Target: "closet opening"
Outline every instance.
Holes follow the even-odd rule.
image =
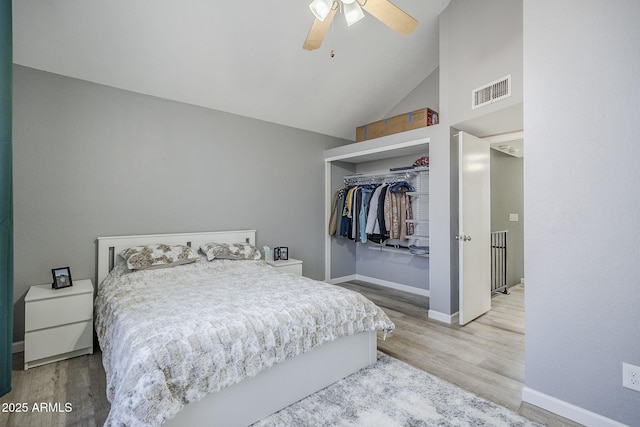
[[[327,221],[328,225],[326,247],[326,281],[333,284],[356,281],[429,297],[429,192],[428,139],[418,141],[412,146],[397,150],[387,149],[377,152],[360,153],[356,151],[340,158],[327,159]]]

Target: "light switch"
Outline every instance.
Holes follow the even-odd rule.
[[[509,216],[509,221],[512,222],[517,222],[519,221],[519,217],[518,213],[510,213]]]

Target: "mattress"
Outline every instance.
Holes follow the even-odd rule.
[[[362,332],[380,330],[389,333],[395,326],[382,310],[360,294],[332,285],[276,270],[262,261],[215,260],[210,262],[203,258],[194,263],[163,269],[136,271],[127,270],[124,263],[118,264],[99,286],[95,306],[95,327],[103,354],[103,363],[107,377],[107,396],[112,406],[105,425],[155,426],[174,416],[187,404],[255,375],[263,370],[338,338]]]

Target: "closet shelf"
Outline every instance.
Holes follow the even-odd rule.
[[[407,235],[406,238],[409,239],[413,240],[418,239],[428,239],[429,237],[428,235],[424,235],[415,234],[411,235]]]
[[[428,172],[430,168],[426,167],[417,167],[413,169],[380,172],[376,173],[360,174],[346,176],[342,177],[345,183],[352,182],[358,182],[366,180],[366,181],[371,182],[392,178],[396,179],[400,177],[405,177],[403,178],[408,179],[412,176],[418,175],[421,173]]]
[[[383,247],[379,247],[369,246],[367,247],[371,250],[382,252],[386,252],[395,253],[413,256],[417,256],[427,258],[429,257],[429,254],[414,254],[410,253],[408,248],[400,249],[402,248]]]

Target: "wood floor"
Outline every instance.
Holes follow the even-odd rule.
[[[450,325],[428,319],[428,298],[371,285],[364,286],[353,282],[340,285],[360,292],[384,309],[396,325],[396,330],[388,336],[386,341],[379,341],[378,346],[381,351],[517,412],[521,402],[521,392],[524,380],[524,291],[521,285],[510,289],[510,295],[499,295],[493,298],[491,311],[465,326]]]
[[[91,427],[103,426],[110,407],[106,397],[106,380],[101,358],[101,352],[92,355],[82,356],[29,369],[27,372],[23,370],[23,353],[14,353],[12,375],[12,391],[0,399],[0,426],[13,427],[33,426],[38,427],[68,426]],[[70,408],[64,405],[71,404]]]
[[[489,312],[464,326],[445,324],[428,318],[428,298],[366,283],[350,282],[339,285],[359,292],[384,309],[396,326],[395,331],[387,337],[386,341],[378,340],[378,349],[413,366],[426,371],[486,399],[499,404],[531,419],[551,427],[574,427],[578,424],[521,401],[521,393],[524,383],[524,285],[519,285],[509,288],[509,294],[496,294],[492,299],[492,307]]]
[[[376,286],[354,282],[340,285],[362,293],[383,308],[396,325],[396,330],[383,341],[379,340],[379,350],[431,373],[487,399],[549,426],[573,426],[578,425],[536,408],[521,404],[521,392],[524,381],[524,288],[519,285],[510,289],[510,295],[500,294],[492,299],[492,310],[466,326],[447,325],[427,318],[428,298]],[[0,405],[26,403],[27,413],[4,411],[5,406],[0,406],[0,426],[14,427],[31,426],[102,426],[110,408],[105,393],[105,376],[101,361],[101,352],[90,356],[84,356],[23,371],[22,353],[14,354],[13,390],[0,399]],[[33,410],[43,403],[52,405],[39,412]],[[71,411],[65,411],[65,403],[71,403]]]

